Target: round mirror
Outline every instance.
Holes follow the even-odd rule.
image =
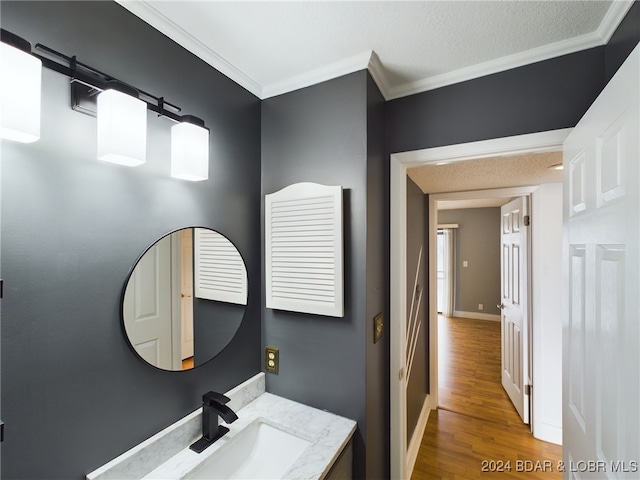
[[[123,289],[121,308],[123,329],[131,347],[139,357],[151,365],[164,370],[181,371],[202,365],[219,353],[233,338],[243,318],[247,301],[247,275],[244,261],[235,246],[223,235],[213,230],[199,227],[180,229],[161,238],[145,251],[134,266]]]

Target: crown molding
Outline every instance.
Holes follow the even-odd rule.
[[[269,98],[320,83],[330,80],[358,71],[368,69],[373,52],[368,51],[340,61],[290,78],[283,81],[277,82],[269,85],[265,85],[262,89],[261,99]]]
[[[614,33],[626,15],[633,4],[635,0],[614,0],[611,5],[605,16],[601,22],[597,30],[598,35],[602,38],[602,44],[608,43]]]
[[[393,99],[411,95],[447,86],[523,66],[602,45],[602,39],[598,33],[593,32],[581,36],[547,45],[516,54],[510,55],[443,74],[430,77],[417,81],[392,87],[389,92],[389,99]]]
[[[633,4],[635,0],[613,0],[606,14],[596,31],[591,33],[547,45],[516,54],[511,55],[436,76],[426,78],[421,80],[392,87],[388,90],[389,96],[384,96],[388,100],[412,95],[496,73],[569,54],[606,44],[620,24]]]
[[[373,51],[368,65],[368,69],[374,81],[378,87],[381,93],[385,100],[389,100],[390,90],[389,82],[387,77],[386,70],[383,65],[377,54]]]
[[[392,86],[385,68],[375,52],[369,51],[317,69],[301,74],[285,80],[262,86],[154,8],[147,0],[114,0],[120,5],[215,68],[223,74],[262,100],[313,85],[367,68],[386,101],[416,94],[497,73],[519,67],[606,44],[609,40],[633,4],[635,0],[613,0],[609,9],[595,32],[464,68],[408,83]]]
[[[256,96],[261,98],[262,87],[256,82],[243,72],[227,61],[157,10],[145,0],[114,0],[120,5],[189,51]]]

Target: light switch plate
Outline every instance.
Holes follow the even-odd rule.
[[[384,325],[383,316],[382,312],[381,312],[374,317],[374,344],[376,343],[382,338],[384,330]]]

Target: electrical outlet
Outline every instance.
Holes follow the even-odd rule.
[[[279,370],[279,349],[275,347],[267,346],[265,349],[265,368],[268,373],[278,374]]]
[[[482,311],[483,309],[483,304],[478,304],[478,310]]]
[[[464,260],[466,261],[463,261],[463,267],[466,267],[464,268],[468,267],[468,261]]]

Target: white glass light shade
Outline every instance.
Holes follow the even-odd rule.
[[[173,126],[171,129],[171,176],[177,178],[194,181],[199,181],[208,179],[209,162],[209,132],[207,129],[191,123],[183,122]]]
[[[42,65],[41,60],[23,51],[4,43],[0,43],[0,138],[26,143],[37,141],[40,137],[41,87]]]
[[[109,89],[99,93],[97,100],[97,155],[98,159],[127,166],[138,166],[146,161],[146,133],[147,107],[145,102],[117,90]]]

